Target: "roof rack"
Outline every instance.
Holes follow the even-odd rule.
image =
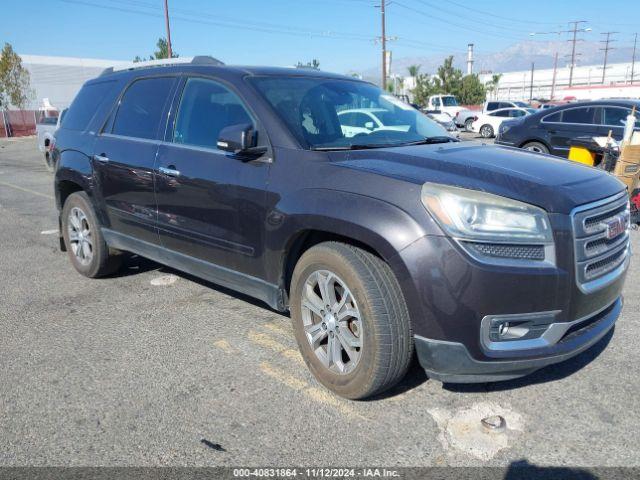
[[[167,66],[182,64],[198,65],[221,66],[225,64],[221,61],[211,56],[195,56],[193,57],[180,57],[168,59],[161,59],[137,62],[131,62],[122,64],[117,66],[104,69],[100,76],[107,75],[119,71],[132,70],[141,68]]]

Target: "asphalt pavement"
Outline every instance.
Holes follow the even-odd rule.
[[[0,466],[42,465],[193,466],[371,466],[511,465],[516,462],[547,466],[640,466],[639,363],[639,298],[640,264],[632,262],[625,289],[625,308],[613,334],[582,355],[519,380],[490,384],[455,386],[429,380],[416,365],[402,384],[380,398],[356,403],[333,396],[312,378],[297,351],[289,319],[258,302],[135,256],[119,274],[100,280],[88,280],[75,272],[66,255],[58,250],[57,215],[53,200],[52,181],[33,139],[0,140]],[[480,418],[496,413],[506,418],[507,431],[489,435],[481,429]],[[632,231],[633,248],[638,251],[640,236]]]

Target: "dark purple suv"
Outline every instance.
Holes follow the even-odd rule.
[[[415,351],[429,377],[447,382],[481,382],[511,379],[574,356],[593,345],[611,330],[622,308],[621,292],[629,261],[628,200],[623,184],[602,171],[511,148],[458,142],[427,117],[373,85],[351,78],[308,70],[224,66],[213,59],[196,57],[189,63],[111,70],[86,83],[72,104],[57,135],[55,188],[60,217],[61,245],[80,274],[93,278],[114,272],[128,251],[263,300],[274,309],[290,312],[297,341],[307,365],[321,383],[342,396],[362,399],[391,387],[404,376]]]

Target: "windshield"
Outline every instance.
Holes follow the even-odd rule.
[[[444,96],[443,95],[442,100],[443,105],[448,107],[451,106],[458,106],[458,103],[455,97],[453,96]]]
[[[375,86],[364,82],[338,79],[303,77],[251,77],[252,82],[303,146],[312,149],[338,149],[371,148],[400,145],[420,142],[426,138],[447,136],[447,132],[438,124],[413,108]]]

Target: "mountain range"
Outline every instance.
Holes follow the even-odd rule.
[[[558,67],[566,66],[570,62],[571,42],[565,41],[523,41],[498,52],[484,54],[480,53],[474,54],[474,73],[498,73],[529,70],[534,62],[537,69],[553,68],[555,52],[558,51]],[[447,54],[396,58],[392,59],[391,73],[406,77],[408,73],[407,68],[411,65],[421,65],[420,72],[434,74],[442,63]],[[578,43],[576,48],[578,65],[601,65],[604,58],[603,45],[598,42],[584,41]],[[614,63],[631,62],[633,50],[631,46],[627,47],[616,42],[611,45],[616,47],[609,52],[608,63]],[[380,73],[380,66],[359,72],[364,78],[370,80],[378,80]],[[466,73],[466,54],[454,55],[454,65]],[[640,52],[635,59],[640,60]]]

